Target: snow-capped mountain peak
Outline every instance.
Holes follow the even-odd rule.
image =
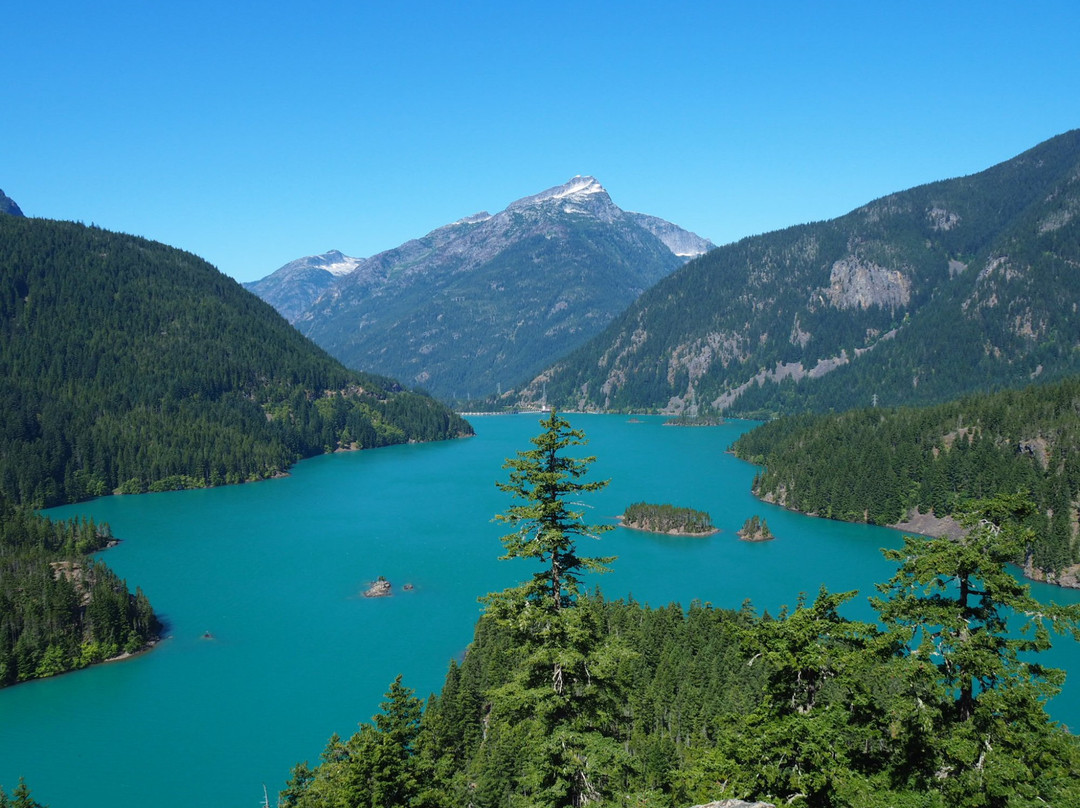
[[[564,184],[551,188],[540,193],[520,199],[508,206],[507,210],[519,210],[540,205],[551,200],[560,200],[570,204],[583,204],[595,200],[611,201],[604,187],[593,177],[577,175]]]
[[[299,261],[306,261],[308,266],[325,270],[336,276],[340,276],[348,274],[357,268],[365,259],[346,256],[336,249],[320,255],[308,257]]]

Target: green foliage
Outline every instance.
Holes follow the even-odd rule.
[[[1056,383],[973,397],[925,408],[868,408],[835,415],[793,416],[766,423],[740,437],[732,447],[739,457],[766,466],[754,481],[754,492],[797,510],[836,519],[884,524],[900,523],[913,509],[941,517],[961,511],[969,500],[987,497],[997,492],[1028,491],[1038,510],[1026,518],[1034,531],[1029,544],[1014,560],[1030,559],[1033,565],[1054,575],[1078,559],[1072,519],[1080,493],[1080,376]]]
[[[48,808],[32,799],[30,791],[25,782],[20,778],[19,784],[12,792],[10,798],[1,787],[0,790],[0,808]]]
[[[515,627],[484,615],[463,663],[451,665],[442,693],[430,699],[411,744],[408,768],[419,779],[412,801],[386,805],[646,805],[676,808],[730,797],[804,806],[923,806],[993,808],[1032,804],[1072,805],[1080,798],[1080,742],[1048,719],[1042,706],[1053,674],[1025,655],[1016,666],[1005,651],[976,656],[987,675],[967,718],[957,708],[958,688],[949,684],[947,663],[921,651],[910,626],[890,619],[882,626],[845,619],[842,606],[856,594],[821,591],[811,604],[801,598],[794,609],[775,618],[693,604],[687,612],[674,605],[660,609],[584,595],[560,616],[575,616],[577,630],[560,653],[570,670],[574,655],[592,675],[557,693],[551,680],[551,658],[538,643],[523,643]],[[354,804],[333,802],[340,784],[356,780],[343,769],[368,770],[356,743],[332,741],[319,768],[298,770],[325,805]],[[880,606],[887,613],[895,602],[930,625],[938,600],[885,587]],[[912,544],[911,564],[923,568],[939,550],[920,541]],[[1004,573],[998,560],[985,560],[977,571],[978,581]],[[995,606],[1000,614],[1018,615],[1002,603]]]
[[[85,520],[54,522],[24,508],[14,507],[0,499],[0,686],[53,675],[76,669],[125,652],[136,652],[156,637],[160,627],[147,598],[139,589],[132,595],[125,584],[101,562],[91,560],[87,555],[106,546],[112,539],[108,526]]]
[[[756,514],[746,520],[739,532],[740,537],[747,540],[768,540],[773,538],[773,534],[769,528],[767,522]]]
[[[677,507],[670,504],[652,504],[641,502],[628,505],[623,514],[623,525],[659,533],[707,534],[715,530],[709,513],[686,507]]]
[[[392,684],[380,706],[382,711],[345,742],[333,736],[322,756],[322,764],[314,771],[304,763],[294,768],[290,781],[281,795],[281,805],[299,808],[325,808],[332,805],[353,808],[387,808],[412,805],[419,798],[418,759],[415,744],[418,737],[422,705],[410,689],[402,686],[400,675]]]
[[[574,458],[566,455],[566,449],[586,443],[583,431],[572,429],[568,422],[552,410],[547,419],[540,422],[544,432],[530,440],[536,448],[520,452],[503,466],[510,470],[509,482],[496,484],[499,489],[525,502],[510,507],[505,514],[496,515],[495,520],[513,525],[516,529],[502,538],[506,552],[502,559],[527,558],[538,560],[545,568],[534,575],[531,582],[505,593],[512,601],[524,595],[524,600],[544,610],[556,611],[571,604],[578,593],[581,574],[586,571],[602,572],[614,558],[578,555],[577,542],[580,538],[595,538],[600,533],[611,529],[611,525],[588,525],[583,520],[584,513],[575,499],[579,494],[601,490],[609,481],[579,482],[595,458]],[[497,600],[507,599],[500,595]]]
[[[47,506],[121,490],[127,492],[208,486],[263,478],[285,470],[298,459],[343,446],[371,447],[412,440],[432,440],[469,432],[469,426],[428,397],[406,392],[391,380],[349,371],[304,339],[265,304],[197,257],[160,244],[77,224],[0,216],[0,303],[0,373],[6,382],[0,393],[0,493],[14,502]]]
[[[579,556],[576,542],[611,527],[586,525],[576,497],[605,487],[609,481],[581,481],[594,458],[571,458],[565,451],[586,442],[584,434],[554,412],[540,422],[544,432],[531,440],[535,447],[507,460],[504,468],[510,469],[509,483],[497,483],[499,489],[523,501],[495,518],[517,528],[502,538],[506,551],[503,559],[525,558],[538,560],[544,567],[528,583],[485,597],[488,618],[508,628],[522,660],[508,681],[489,692],[492,714],[511,727],[506,742],[532,751],[518,758],[532,765],[504,787],[516,794],[515,803],[552,807],[585,805],[610,792],[612,780],[618,777],[622,753],[616,740],[608,730],[615,705],[613,701],[615,674],[627,651],[618,639],[605,636],[596,611],[579,602],[580,575],[586,571],[605,571],[612,558]]]
[[[892,580],[878,588],[889,597],[874,602],[886,624],[903,633],[905,645],[923,659],[936,658],[939,686],[951,695],[959,721],[971,720],[979,698],[1002,700],[1014,686],[1029,690],[1028,697],[1044,699],[1055,693],[1062,678],[1059,673],[1022,659],[1023,655],[1046,650],[1050,646],[1049,627],[1056,625],[1076,630],[1080,607],[1042,606],[1006,568],[1007,564],[1021,556],[1032,538],[1021,522],[1032,510],[1031,504],[1015,494],[978,502],[962,518],[971,530],[960,540],[906,538],[903,550],[885,551],[886,557],[901,564]],[[1007,631],[1007,613],[1027,616],[1022,632],[1010,635]]]

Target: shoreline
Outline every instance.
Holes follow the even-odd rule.
[[[6,690],[23,685],[50,680],[109,664],[124,662],[140,657],[150,652],[160,643],[170,637],[157,636],[134,652],[125,652],[79,667],[75,667],[47,676],[38,676],[0,686],[0,690]]]
[[[955,540],[960,538],[966,533],[958,521],[951,516],[937,517],[932,514],[922,514],[913,509],[905,520],[880,526],[904,533],[934,538],[948,537]],[[1024,579],[1064,589],[1080,590],[1080,564],[1071,565],[1058,574],[1050,573],[1032,566],[1029,560],[1022,564],[1013,562],[1012,566],[1016,567]],[[850,524],[868,524],[872,523],[834,519],[788,507],[768,497],[763,497],[753,493],[756,498],[763,502],[781,507],[789,511],[809,517]]]
[[[623,516],[617,516],[618,526],[628,529],[660,535],[675,536],[697,538],[707,537],[722,532],[720,528],[713,528],[712,530],[703,532],[689,532],[681,530],[664,531],[654,530],[639,526],[626,523]]]

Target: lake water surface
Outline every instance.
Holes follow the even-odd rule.
[[[289,478],[208,490],[107,498],[50,511],[54,518],[85,514],[109,523],[122,544],[104,554],[112,569],[145,592],[169,625],[168,638],[142,657],[0,690],[0,783],[10,791],[24,775],[36,799],[55,808],[129,805],[253,807],[261,803],[264,783],[273,799],[298,760],[315,761],[332,732],[346,737],[373,715],[395,675],[423,696],[440,688],[448,663],[467,647],[479,610],[477,596],[517,583],[535,570],[522,562],[500,562],[502,526],[490,521],[513,502],[493,484],[507,479],[502,464],[540,431],[537,415],[473,417],[474,439],[324,456],[298,464]],[[771,612],[824,584],[834,591],[860,589],[852,616],[870,617],[864,598],[893,571],[878,549],[901,544],[897,531],[809,518],[758,502],[749,493],[755,469],[724,452],[751,423],[734,421],[712,428],[666,428],[661,417],[571,416],[591,441],[584,452],[598,456],[589,479],[611,479],[608,488],[587,498],[590,523],[610,523],[632,501],[667,502],[708,511],[721,532],[708,538],[672,538],[618,528],[582,550],[588,555],[618,555],[612,574],[596,578],[608,598],[632,597],[653,605],[700,600],[733,609],[746,599]],[[738,541],[734,532],[755,512],[767,519],[777,541],[755,544]],[[1055,718],[1080,726],[1079,680],[1051,704]],[[1080,648],[1061,639],[1048,662],[1080,672]],[[380,574],[396,585],[395,597],[365,600],[360,593]],[[1039,585],[1037,596],[1080,603],[1080,594]]]

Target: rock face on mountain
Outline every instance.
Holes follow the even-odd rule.
[[[1012,387],[1080,372],[1080,320],[1076,299],[1080,254],[1080,129],[1052,139],[1011,160],[972,176],[929,184],[879,199],[835,220],[793,227],[726,245],[692,261],[643,294],[600,335],[534,379],[521,394],[507,398],[527,407],[542,399],[561,407],[592,409],[655,409],[677,413],[716,412],[761,415],[788,411],[939,402],[973,391]]]
[[[298,329],[345,364],[391,375],[448,399],[463,400],[490,395],[521,383],[595,334],[649,286],[712,246],[709,242],[659,218],[622,211],[594,177],[575,177],[565,184],[516,201],[499,214],[478,213],[442,227],[391,250],[358,262],[353,270],[334,278],[313,258],[294,262],[248,287],[283,313]]]
[[[18,216],[23,216],[23,213],[17,204],[10,198],[5,195],[1,189],[0,192],[0,213]]]
[[[676,255],[685,259],[690,259],[701,255],[714,248],[714,244],[710,241],[680,227],[657,217],[639,213],[627,212],[632,220],[656,236]]]

